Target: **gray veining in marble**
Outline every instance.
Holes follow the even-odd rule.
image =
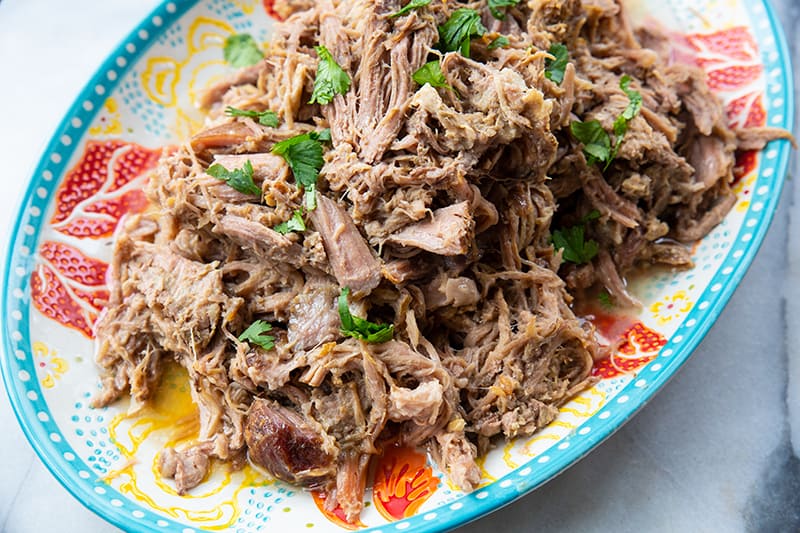
[[[800,186],[789,180],[772,227],[755,262],[716,325],[683,369],[633,420],[581,462],[539,490],[503,509],[459,530],[468,533],[490,530],[516,532],[539,531],[567,532],[800,531],[800,317]],[[71,0],[67,11],[51,0],[1,0],[0,5],[0,72],[47,73],[58,76],[54,85],[14,83],[5,77],[0,85],[0,159],[13,177],[27,175],[61,116],[86,79],[123,34],[155,5],[158,0]],[[1,398],[0,411],[0,531],[18,533],[46,531],[75,532],[111,532],[117,530],[81,506],[53,478],[34,455],[16,423],[7,401]],[[772,0],[787,33],[796,63],[800,46],[800,1]],[[0,184],[0,228],[7,228],[23,186],[2,177]],[[47,35],[59,35],[59,46],[54,48]],[[793,158],[792,174],[797,176],[797,156]],[[0,230],[5,248],[6,230]],[[97,13],[87,21],[85,13]]]

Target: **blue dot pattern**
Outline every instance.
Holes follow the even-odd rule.
[[[61,123],[31,180],[15,222],[4,277],[7,287],[2,302],[4,356],[1,361],[4,381],[18,420],[33,448],[57,479],[80,501],[107,520],[128,531],[192,532],[192,528],[156,513],[119,493],[99,479],[119,457],[103,429],[103,411],[88,410],[89,392],[74,405],[74,414],[62,428],[54,422],[36,377],[29,335],[29,277],[40,232],[41,214],[45,213],[76,144],[62,142],[62,138],[80,139],[105,102],[94,88],[103,84],[106,94],[117,89],[125,105],[133,108],[153,135],[165,135],[165,111],[154,104],[146,105],[137,82],[137,63],[153,41],[175,47],[184,46],[182,21],[190,10],[205,10],[230,21],[238,31],[254,31],[251,21],[231,2],[186,0],[162,3],[105,62]],[[632,381],[610,382],[610,401],[574,433],[486,488],[468,495],[454,495],[455,500],[411,518],[369,531],[436,531],[449,529],[489,512],[538,487],[590,451],[635,413],[683,364],[716,319],[753,258],[773,216],[788,167],[790,148],[784,141],[771,143],[765,151],[752,192],[752,206],[745,215],[745,222],[739,230],[724,224],[697,249],[697,261],[717,264],[711,279],[677,332],[654,361]],[[794,117],[794,95],[787,47],[777,20],[766,1],[744,2],[761,49],[766,70],[769,97],[783,104],[768,106],[768,124],[791,129]],[[271,514],[283,512],[285,500],[294,495],[289,487],[251,487],[246,506],[233,529],[237,531],[268,531]],[[653,286],[657,292],[677,282],[673,275],[660,275]],[[91,453],[72,448],[65,435],[71,432]],[[266,40],[266,30],[258,30],[257,39]],[[669,0],[676,6],[684,0]]]

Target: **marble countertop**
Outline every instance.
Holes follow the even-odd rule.
[[[800,189],[796,180],[789,180],[770,231],[755,262],[723,314],[686,366],[631,422],[574,467],[535,492],[500,511],[463,528],[462,532],[497,531],[800,531],[800,309]],[[11,222],[25,183],[58,122],[85,82],[118,41],[159,2],[155,0],[70,0],[67,7],[48,0],[0,0],[0,72],[6,73],[0,86],[0,236],[2,265]],[[0,395],[0,532],[109,532],[118,530],[90,512],[68,494],[35,456],[18,426],[3,390]],[[796,0],[773,0],[798,64],[800,5]],[[797,177],[797,157],[792,170]]]

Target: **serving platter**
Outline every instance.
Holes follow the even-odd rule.
[[[536,488],[582,457],[631,417],[677,371],[715,321],[758,249],[777,205],[788,164],[790,148],[784,141],[772,143],[761,153],[741,153],[737,162],[737,205],[723,223],[693,249],[694,271],[677,273],[658,271],[638,280],[634,291],[645,303],[640,315],[622,320],[612,316],[598,322],[600,331],[621,344],[617,354],[597,366],[598,384],[562,408],[558,421],[534,436],[494,449],[481,463],[484,478],[479,489],[467,496],[453,489],[420,453],[408,449],[383,458],[376,467],[365,497],[368,504],[359,524],[345,524],[340,514],[323,512],[322,495],[308,494],[249,468],[233,473],[217,464],[209,480],[183,498],[153,472],[156,453],[166,444],[192,436],[194,410],[180,372],[170,372],[154,405],[143,413],[129,416],[125,402],[97,411],[87,405],[98,386],[90,328],[102,306],[113,232],[123,214],[143,208],[141,172],[156,163],[161,146],[179,143],[203,122],[193,103],[202,88],[229,72],[222,58],[222,41],[232,33],[249,33],[266,42],[273,23],[267,6],[254,0],[197,0],[162,3],[108,58],[64,118],[32,177],[13,229],[4,278],[2,371],[11,402],[31,445],[62,484],[86,506],[127,531],[272,530],[367,528],[376,531],[437,531],[451,528],[491,511]],[[711,87],[723,98],[732,125],[792,127],[794,106],[788,54],[778,25],[766,2],[650,0],[631,3],[632,13],[640,20],[655,19],[671,28],[681,56],[706,68]]]

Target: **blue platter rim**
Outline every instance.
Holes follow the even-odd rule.
[[[3,339],[0,367],[11,405],[27,439],[41,460],[55,477],[73,496],[94,513],[126,531],[169,531],[191,533],[194,529],[139,505],[106,484],[74,453],[52,418],[35,377],[28,334],[29,278],[42,221],[33,220],[29,208],[36,206],[43,213],[58,184],[54,176],[61,176],[74,148],[65,148],[60,140],[67,133],[83,135],[105,98],[94,91],[101,84],[110,92],[137,60],[162,33],[201,0],[166,0],[154,10],[126,37],[92,77],[69,110],[47,147],[30,181],[15,219],[3,272],[5,293],[2,299]],[[653,362],[640,371],[647,380],[634,380],[568,438],[489,485],[423,514],[364,531],[383,532],[392,530],[437,531],[447,530],[484,516],[527,494],[567,469],[612,435],[654,396],[689,358],[719,316],[752,262],[773,219],[789,167],[791,147],[788,141],[774,141],[764,150],[754,191],[766,186],[768,191],[758,200],[764,205],[757,213],[750,207],[745,219],[757,221],[750,227],[743,225],[726,257],[694,307],[656,359],[661,370],[653,371]],[[766,16],[769,23],[767,28],[753,27],[759,43],[772,36],[775,41],[776,55],[762,52],[768,88],[779,87],[776,96],[785,103],[776,110],[769,108],[768,125],[791,129],[794,123],[795,103],[791,61],[785,37],[775,13],[767,0],[755,2],[744,2],[752,20]],[[119,73],[112,82],[106,75],[110,70]],[[70,121],[78,117],[83,125],[77,129]],[[50,155],[61,153],[60,163],[54,162]],[[20,231],[26,225],[34,227],[34,232]],[[126,67],[119,67],[118,58],[124,58]],[[18,320],[12,318],[12,311],[20,311]]]

